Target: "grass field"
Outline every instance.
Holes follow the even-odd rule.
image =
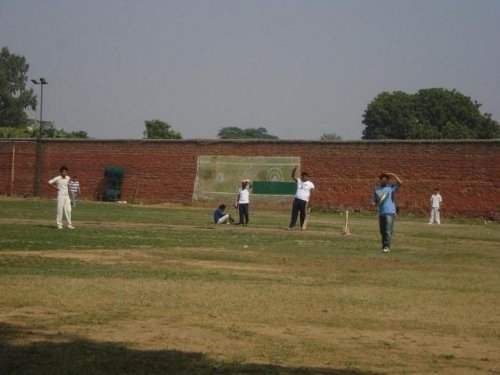
[[[340,233],[343,218],[338,214],[313,214],[308,232],[286,232],[288,212],[254,212],[249,227],[211,226],[209,210],[197,208],[124,206],[109,204],[83,203],[73,211],[76,231],[54,229],[55,202],[0,199],[0,374],[417,374],[500,374],[500,225],[463,220],[429,227],[424,219],[400,218],[396,224],[396,235],[391,255],[380,253],[376,219],[372,216],[353,216],[353,236],[343,237]]]

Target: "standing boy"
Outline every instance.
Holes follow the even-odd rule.
[[[438,188],[436,188],[431,196],[430,200],[431,204],[431,211],[430,220],[428,224],[433,224],[435,223],[440,224],[440,208],[442,201],[442,197]]]
[[[80,193],[80,184],[77,176],[75,176],[71,178],[68,186],[70,195],[71,203],[71,204],[74,208],[76,205],[77,198],[79,197]]]
[[[58,230],[63,228],[63,212],[66,219],[68,229],[75,229],[72,225],[71,218],[71,204],[68,187],[69,182],[71,178],[67,175],[68,169],[65,165],[60,168],[60,175],[51,179],[48,183],[58,191],[57,198],[57,211],[56,222]]]
[[[240,225],[247,226],[249,221],[249,212],[250,190],[250,180],[247,179],[242,181],[241,186],[239,190],[235,205],[238,209],[239,213],[239,223],[236,224]]]
[[[393,173],[386,172],[379,175],[380,182],[374,193],[374,203],[378,206],[379,226],[382,242],[382,251],[386,253],[390,252],[391,240],[392,240],[395,217],[396,213],[395,196],[395,192],[399,190],[399,188],[402,184],[402,182],[397,175]],[[390,183],[391,178],[394,178],[395,183]]]
[[[288,229],[292,229],[296,224],[299,213],[300,213],[300,220],[301,230],[303,227],[303,225],[306,218],[306,210],[311,194],[315,187],[313,183],[309,180],[309,176],[306,172],[302,172],[300,178],[297,178],[296,175],[297,167],[295,167],[292,172],[291,178],[296,181],[297,185],[297,190],[293,201],[291,219]]]

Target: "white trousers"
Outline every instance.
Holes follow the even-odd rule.
[[[432,224],[436,223],[439,224],[440,224],[440,209],[436,207],[433,207],[431,210],[431,214],[429,223]]]
[[[223,216],[217,221],[217,224],[226,224],[229,220],[229,216],[231,215],[227,214]]]
[[[58,196],[57,201],[57,211],[56,222],[58,226],[62,226],[63,224],[63,212],[66,219],[68,225],[72,225],[71,218],[71,200],[68,194],[63,196]]]

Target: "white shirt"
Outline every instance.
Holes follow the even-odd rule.
[[[79,181],[78,181],[73,180],[69,182],[68,187],[70,192],[73,193],[79,193],[80,191],[80,186]]]
[[[249,188],[241,189],[240,187],[239,194],[239,198],[238,203],[241,204],[249,204],[249,197],[250,193],[248,189]]]
[[[309,201],[311,191],[315,188],[314,184],[310,181],[302,181],[299,177],[297,180],[297,191],[295,197],[299,199],[303,200],[307,202]]]
[[[52,185],[55,184],[58,190],[58,196],[67,196],[69,195],[68,184],[70,180],[69,176],[64,177],[60,176],[56,176],[48,182]]]
[[[431,199],[431,207],[434,208],[440,208],[440,204],[442,201],[442,196],[438,193],[432,195],[430,201]]]

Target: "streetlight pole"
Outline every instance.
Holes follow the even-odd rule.
[[[36,149],[36,160],[35,171],[34,192],[34,196],[40,196],[40,183],[42,171],[42,145],[43,121],[43,86],[49,83],[43,78],[41,78],[38,81],[32,78],[31,82],[36,85],[40,85],[40,107],[39,128],[37,136]]]

